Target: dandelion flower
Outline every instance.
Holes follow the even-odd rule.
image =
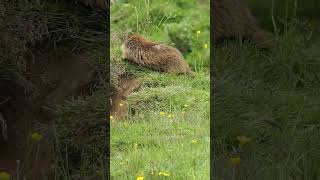
[[[208,48],[208,44],[204,44],[204,48],[208,49],[206,48]]]
[[[170,176],[170,174],[165,172],[159,172],[159,176],[166,176],[166,177]]]
[[[160,114],[160,116],[164,116],[165,114],[166,113],[162,111],[158,114]]]
[[[138,176],[137,176],[136,180],[144,180],[144,176],[140,175]]]
[[[192,145],[193,144],[197,144],[197,142],[194,138],[193,140],[191,140]]]
[[[0,180],[9,180],[10,178],[10,174],[9,174],[6,172],[0,172]]]
[[[124,104],[123,103],[119,103],[119,105],[121,108]]]
[[[230,160],[231,165],[236,166],[240,164],[240,159],[241,161],[240,157],[236,157],[228,159]]]
[[[43,136],[40,134],[36,132],[34,133],[32,133],[31,138],[33,141],[38,141],[42,140]]]
[[[113,120],[114,118],[111,114],[110,116],[110,120]]]
[[[197,34],[200,34],[202,32],[199,30],[198,29]]]
[[[243,145],[249,143],[251,140],[251,138],[244,136],[237,136],[237,139],[241,145]]]
[[[173,116],[174,115],[170,114],[169,113],[168,118],[172,118]]]

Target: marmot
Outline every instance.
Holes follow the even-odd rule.
[[[127,60],[147,67],[157,71],[174,73],[181,74],[192,74],[192,73],[187,63],[184,59],[182,54],[176,49],[172,47],[167,46],[167,45],[149,41],[145,39],[139,35],[129,35],[122,47],[123,49],[123,58]]]
[[[215,0],[213,4],[213,33],[212,35],[214,43],[217,43],[226,38],[234,38],[238,37],[247,38],[253,40],[259,47],[266,48],[271,48],[271,42],[267,40],[265,31],[259,28],[256,21],[254,17],[250,12],[247,6],[243,0]]]

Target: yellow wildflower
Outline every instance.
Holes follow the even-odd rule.
[[[110,120],[113,120],[114,118],[111,114],[110,116]]]
[[[123,103],[119,103],[119,105],[121,108],[124,104]]]
[[[164,116],[165,114],[166,113],[162,111],[158,114],[160,114],[160,116]]]
[[[243,145],[249,143],[251,140],[251,138],[244,136],[237,136],[237,139],[241,145]]]
[[[43,136],[40,134],[36,132],[31,135],[31,139],[34,141],[38,141],[42,140]]]
[[[200,34],[202,32],[199,30],[198,29],[197,34]]]
[[[231,165],[236,166],[240,164],[240,159],[241,161],[240,157],[233,157],[235,158],[230,158],[230,161]]]
[[[191,141],[192,144],[196,144],[198,142],[194,139],[192,140]]]
[[[138,176],[137,176],[136,180],[144,180],[144,176],[140,175]]]
[[[166,176],[166,177],[170,176],[170,174],[165,172],[159,172],[159,176]]]
[[[169,113],[168,118],[172,118],[173,116],[174,115],[170,114]]]
[[[204,48],[208,48],[208,44],[204,44]]]
[[[0,180],[9,180],[10,178],[10,174],[9,174],[6,172],[0,172]]]

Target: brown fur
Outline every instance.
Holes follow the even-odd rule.
[[[237,37],[248,38],[252,40],[259,46],[263,48],[268,48],[271,46],[271,42],[267,40],[265,32],[261,29],[258,26],[255,19],[244,2],[241,0],[215,0],[213,3],[213,32],[212,36],[215,44],[220,40],[227,38],[233,38]]]
[[[102,9],[107,9],[108,5],[107,4],[107,0],[79,0],[80,2],[88,6],[101,8]]]
[[[132,62],[145,66],[154,70],[165,72],[169,72],[181,74],[191,74],[191,71],[188,65],[184,59],[182,55],[177,49],[158,43],[149,41],[145,39],[139,35],[132,35],[127,38],[124,44],[123,50],[124,52],[124,58]]]
[[[121,77],[119,80],[119,87],[112,90],[113,94],[110,99],[111,108],[110,115],[112,115],[114,118],[119,120],[120,119],[124,117],[128,114],[128,108],[127,103],[125,103],[127,97],[141,86],[138,80],[132,77]],[[118,105],[121,103],[125,104],[121,107]]]

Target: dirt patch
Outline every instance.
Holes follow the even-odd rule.
[[[70,56],[63,56],[44,54],[35,52],[26,56],[28,62],[32,64],[30,70],[30,74],[35,74],[42,73],[44,78],[34,77],[29,77],[38,90],[35,97],[25,97],[24,90],[17,88],[13,94],[12,100],[4,106],[0,106],[0,111],[3,115],[6,121],[7,127],[7,141],[0,144],[0,169],[11,173],[14,178],[17,174],[17,160],[19,160],[20,178],[25,176],[28,179],[44,179],[48,174],[50,167],[50,146],[47,135],[52,117],[44,107],[61,103],[69,97],[78,95],[82,90],[95,76],[95,70],[90,66],[86,55]],[[34,131],[43,135],[43,139],[38,142],[32,142],[31,135]]]
[[[128,112],[128,105],[126,102],[126,98],[134,91],[139,88],[139,82],[136,78],[130,77],[121,77],[119,81],[119,83],[118,88],[113,90],[113,94],[111,98],[111,111],[110,115],[111,115],[116,119],[120,119],[126,116]]]

